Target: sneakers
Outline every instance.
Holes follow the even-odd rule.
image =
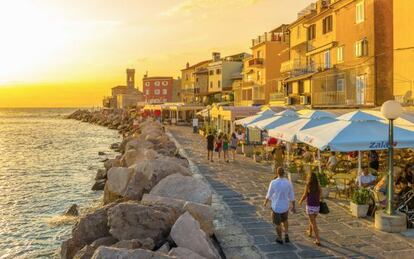
[[[290,241],[289,237],[286,233],[285,238],[285,243],[289,243]]]
[[[280,244],[282,244],[285,242],[286,243],[290,243],[290,240],[288,235],[285,235],[285,238],[283,243],[283,240],[281,238],[277,237],[275,241]]]

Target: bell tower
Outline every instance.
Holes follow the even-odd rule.
[[[127,78],[126,79],[127,87],[130,88],[135,88],[135,79],[134,81],[135,73],[135,69],[126,69]]]

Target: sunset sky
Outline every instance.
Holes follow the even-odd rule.
[[[284,23],[292,22],[300,10],[313,1],[309,0],[87,0],[0,0],[0,30],[1,34],[0,47],[0,107],[74,107],[99,106],[103,96],[109,95],[111,87],[125,83],[125,68],[135,68],[137,85],[141,86],[142,75],[147,71],[151,75],[178,76],[187,61],[191,64],[209,58],[212,51],[220,51],[224,56],[244,51],[249,52],[251,39]]]

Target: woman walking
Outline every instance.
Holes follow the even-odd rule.
[[[232,160],[235,161],[236,152],[238,143],[238,139],[235,133],[232,133],[230,142],[230,146],[232,155]]]
[[[218,161],[220,161],[221,153],[223,145],[223,138],[221,133],[220,133],[215,143],[215,150],[218,154]]]
[[[224,161],[228,163],[229,161],[229,152],[228,154],[229,146],[229,140],[227,134],[225,134],[223,138],[223,151]]]
[[[306,198],[306,212],[308,216],[309,222],[309,228],[307,233],[310,238],[314,234],[316,239],[314,243],[318,246],[322,245],[320,242],[319,231],[317,225],[316,218],[320,210],[321,190],[317,177],[315,173],[311,172],[308,176],[308,179],[305,188],[304,192],[299,202],[300,207]]]

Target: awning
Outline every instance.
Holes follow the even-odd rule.
[[[303,75],[287,79],[283,82],[287,83],[292,82],[305,79],[309,78],[313,75],[317,73],[309,73],[304,75]]]
[[[313,55],[318,53],[332,48],[336,46],[337,43],[336,42],[332,42],[328,44],[317,48],[313,50],[306,53],[306,57],[307,56]]]

